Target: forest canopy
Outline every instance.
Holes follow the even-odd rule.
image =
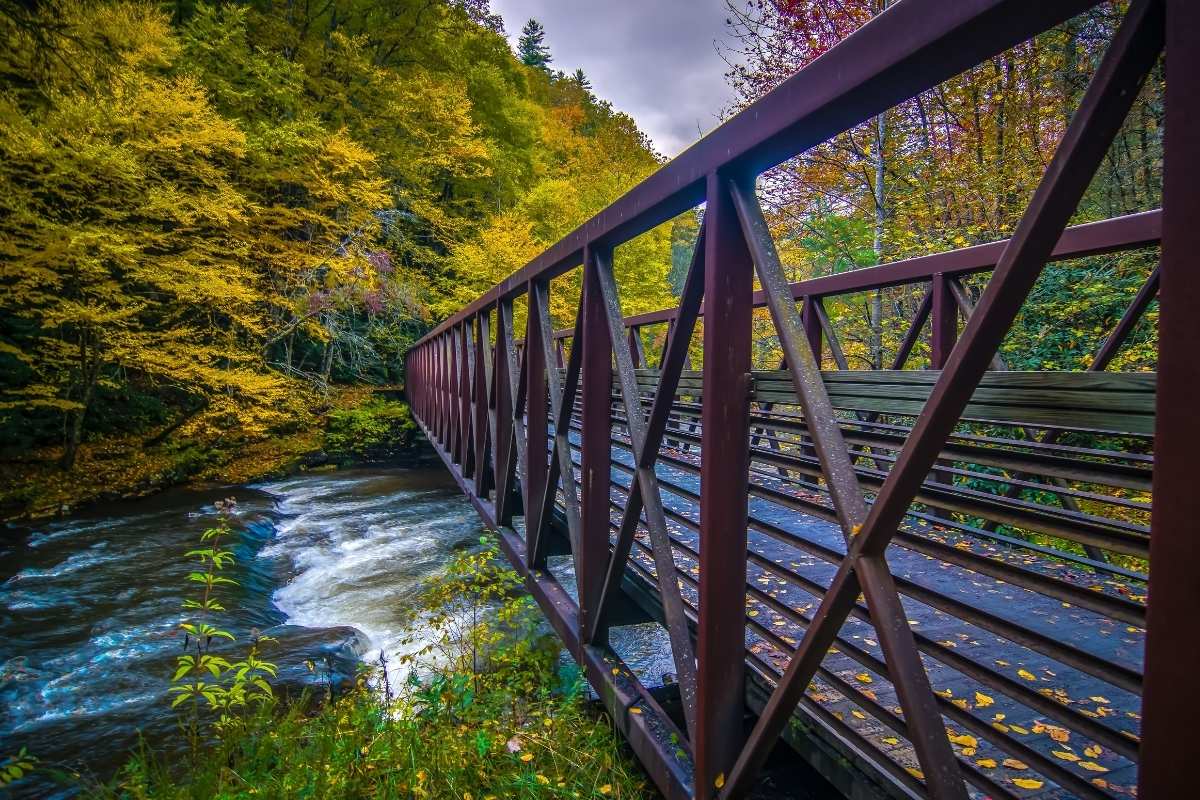
[[[571,52],[551,52],[541,22],[526,20],[512,42],[487,0],[260,0],[154,3],[131,0],[0,0],[0,470],[55,465],[70,476],[82,450],[117,444],[124,460],[159,454],[189,476],[233,453],[312,429],[337,401],[339,387],[402,384],[402,353],[421,335],[632,188],[664,162],[632,118],[597,96]],[[759,193],[789,277],[798,280],[1003,238],[1012,232],[1119,20],[1122,3],[1112,1],[1030,40],[769,171],[759,180]],[[1012,369],[1082,369],[1153,267],[1155,253],[1139,251],[1049,266],[1001,351]],[[722,36],[735,114],[886,9],[888,0],[726,0],[729,20]],[[1076,216],[1085,222],[1156,207],[1161,203],[1162,68],[1149,81]],[[625,314],[675,306],[703,215],[696,209],[616,248],[615,261]],[[887,366],[921,298],[918,289],[899,287],[828,300],[827,306],[850,368]],[[1112,367],[1153,370],[1156,309],[1150,309]],[[580,285],[577,271],[555,281],[551,309],[559,326],[572,322]],[[757,315],[756,365],[773,368],[780,357],[769,318]],[[928,347],[920,341],[908,366],[927,366]],[[965,290],[978,297],[978,277]]]
[[[140,434],[156,445],[169,437],[247,443],[304,424],[334,383],[395,383],[405,348],[436,322],[514,270],[654,170],[661,161],[633,120],[593,94],[582,70],[569,75],[549,69],[549,52],[538,37],[533,64],[512,52],[486,0],[344,0],[316,5],[267,0],[236,3],[151,3],[120,0],[3,0],[0,10],[0,444],[8,455],[49,447],[63,467],[72,467],[81,443],[102,437]],[[641,309],[669,305],[670,238],[665,232],[640,249],[633,304]]]

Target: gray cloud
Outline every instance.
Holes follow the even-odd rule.
[[[544,25],[555,68],[569,73],[581,67],[588,76],[597,95],[633,117],[663,154],[671,158],[717,125],[720,110],[731,102],[731,93],[724,79],[725,66],[713,43],[725,35],[725,0],[501,0],[492,0],[493,11],[502,14],[510,41],[514,46],[526,19],[536,18]]]

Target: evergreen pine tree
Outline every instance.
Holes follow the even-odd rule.
[[[548,66],[552,60],[549,49],[544,43],[545,29],[536,19],[530,19],[523,28],[518,43],[517,54],[521,61],[528,66],[540,68],[548,71]]]

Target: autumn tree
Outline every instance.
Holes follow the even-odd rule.
[[[983,63],[790,160],[762,177],[760,191],[782,253],[795,279],[1002,238],[1012,233],[1118,21],[1117,8],[1103,5]],[[730,40],[725,53],[731,65],[728,77],[739,109],[759,98],[887,8],[883,0],[772,0],[758,3],[729,0]],[[1081,207],[1080,219],[1095,219],[1156,206],[1161,80],[1151,80]],[[884,351],[898,342],[920,295],[901,288],[840,299],[830,305],[852,365],[877,368],[885,363]],[[1114,308],[1136,288],[1140,267],[1134,267],[1113,297]],[[1087,349],[1090,340],[1075,336],[1078,348]]]
[[[138,1],[0,3],[0,71],[7,83],[0,110],[0,447],[15,453],[55,443],[54,457],[70,468],[88,440],[135,434],[151,448],[175,440],[228,448],[263,439],[306,418],[336,382],[396,380],[406,346],[441,319],[601,208],[658,166],[658,159],[633,121],[592,95],[586,77],[551,74],[540,25],[530,43],[543,68],[531,70],[514,55],[487,0],[348,0],[334,4],[177,2],[163,10]],[[618,252],[619,268],[638,278],[630,302],[642,309],[666,304],[667,234],[657,233]]]

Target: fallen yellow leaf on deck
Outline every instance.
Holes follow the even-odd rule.
[[[855,676],[857,680],[863,683],[870,683],[874,681],[868,673],[863,672],[858,674]]]
[[[1021,761],[1011,758],[1007,758],[1002,761],[1003,766],[1013,769],[1022,770],[1028,769],[1028,765]]]
[[[714,784],[717,789],[721,789],[725,784],[725,777],[723,772],[717,775],[715,779]]]
[[[1061,751],[1052,751],[1053,756],[1066,761],[1075,762],[1079,761],[1079,756],[1073,753]]]
[[[1044,784],[1041,780],[1021,778],[1012,779],[1013,784],[1021,788],[1032,790],[1041,788]]]
[[[1064,743],[1068,741],[1070,737],[1069,731],[1061,727],[1047,725],[1046,728],[1053,740],[1062,743]]]
[[[975,694],[976,705],[981,708],[989,706],[994,703],[994,699],[987,695],[977,691]]]
[[[979,766],[985,768],[991,769],[996,767],[997,763],[994,759],[988,758],[977,759],[975,763]]]
[[[978,742],[976,738],[968,734],[961,735],[950,735],[949,737],[950,741],[961,746],[973,748],[978,746]]]
[[[1103,750],[1098,744],[1084,748],[1084,754],[1091,758],[1096,758],[1102,754]]]
[[[1035,681],[1037,680],[1036,676],[1024,669],[1018,669],[1018,675],[1025,680],[1030,681]]]
[[[1087,770],[1097,772],[1107,772],[1108,769],[1092,761],[1086,761],[1082,762],[1079,762],[1079,766]]]

